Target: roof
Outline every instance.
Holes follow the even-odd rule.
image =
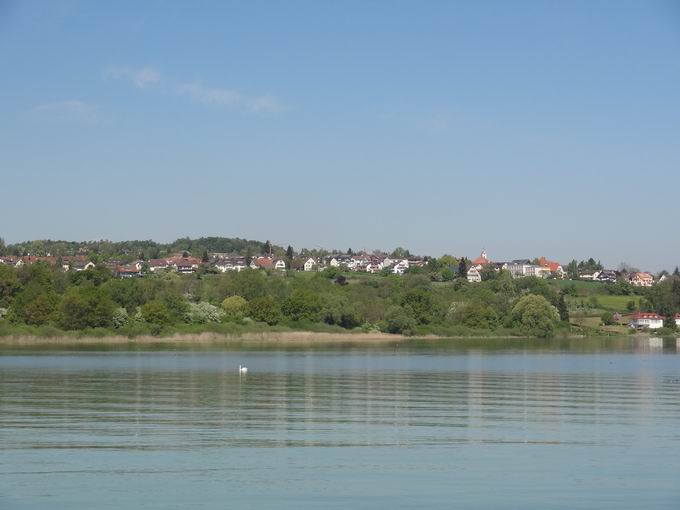
[[[271,268],[274,266],[274,260],[268,257],[260,257],[254,260],[256,265],[264,269]]]
[[[632,316],[633,321],[634,320],[647,319],[658,320],[662,320],[665,318],[664,317],[654,312],[635,312]]]
[[[480,255],[480,256],[473,260],[472,263],[474,265],[485,265],[489,263],[490,262],[485,251],[483,250]]]

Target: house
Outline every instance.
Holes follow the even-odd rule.
[[[240,271],[247,268],[246,261],[245,257],[237,256],[232,257],[228,257],[222,256],[216,260],[215,264],[215,268],[222,272],[231,271]]]
[[[528,259],[516,259],[507,263],[507,269],[510,274],[514,278],[529,276],[533,271],[531,261]]]
[[[52,256],[33,256],[30,255],[22,257],[23,264],[30,265],[40,262],[44,263],[52,267],[56,267],[56,257]],[[16,266],[19,267],[19,265]]]
[[[151,272],[166,270],[170,268],[171,263],[171,259],[151,259],[148,261],[150,273]]]
[[[179,273],[183,274],[187,274],[195,272],[199,268],[200,260],[194,257],[177,257],[172,259],[170,267]]]
[[[663,327],[664,317],[654,312],[637,312],[632,315],[629,325],[634,328],[638,329],[642,328],[651,329],[658,329]]]
[[[142,277],[142,272],[141,270],[142,266],[142,261],[138,261],[125,265],[121,265],[117,267],[116,272],[119,277],[123,278]]]
[[[406,258],[395,263],[391,266],[392,273],[395,274],[403,275],[409,268],[409,262]]]
[[[599,271],[585,270],[581,270],[583,271],[579,271],[579,279],[581,280],[594,281],[597,276],[599,275]]]
[[[629,280],[631,285],[639,287],[650,287],[654,285],[654,279],[652,275],[648,273],[644,272],[634,272],[629,276]]]
[[[563,268],[561,264],[557,263],[558,262],[551,261],[542,256],[538,260],[539,266],[549,269],[550,274],[558,278],[563,278],[565,273]]]
[[[366,267],[365,269],[367,273],[376,274],[374,273],[379,273],[383,268],[383,267],[382,263],[369,263]]]
[[[303,267],[303,271],[307,272],[316,270],[318,265],[316,261],[312,258],[310,257],[304,262]]]
[[[255,268],[264,269],[273,269],[274,267],[274,262],[273,258],[264,256],[253,259],[253,260],[255,267]]]
[[[680,313],[676,313],[674,317],[676,326],[680,327]]]
[[[4,257],[0,257],[0,264],[10,265],[12,266],[19,267],[23,265],[23,261],[20,257],[16,256],[2,256]]]
[[[274,258],[273,261],[273,269],[277,270],[281,270],[285,271],[286,269],[286,264],[285,259],[279,258]]]
[[[606,270],[599,271],[593,279],[595,281],[606,283],[616,283],[619,275],[616,271],[612,270],[608,270],[604,269]]]
[[[466,276],[468,281],[474,283],[481,282],[482,280],[480,270],[477,266],[472,266],[467,272]]]

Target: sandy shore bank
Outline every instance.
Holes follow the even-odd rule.
[[[235,343],[261,343],[274,344],[278,343],[293,344],[368,343],[385,343],[406,341],[408,337],[397,335],[377,332],[371,333],[322,333],[301,331],[297,332],[255,332],[233,335],[207,332],[198,334],[178,334],[163,337],[147,336],[140,336],[133,338],[124,336],[84,337],[58,336],[53,337],[27,336],[12,336],[0,337],[0,345],[7,346],[69,345],[114,345],[133,344],[138,345],[169,344],[184,345],[193,344],[197,345]],[[441,337],[427,337],[436,339]]]

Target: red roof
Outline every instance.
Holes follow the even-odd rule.
[[[490,263],[489,259],[487,258],[486,253],[485,251],[482,251],[481,255],[472,261],[472,265],[485,265]]]
[[[260,267],[265,269],[269,268],[273,268],[274,264],[273,260],[271,258],[265,257],[260,257],[255,260],[255,264]]]
[[[556,272],[561,266],[562,265],[557,262],[556,262],[548,260],[544,257],[540,257],[538,261],[540,266],[549,268],[551,272]]]
[[[647,319],[658,320],[662,320],[665,318],[664,317],[654,312],[635,312],[632,316],[633,321],[634,320]]]

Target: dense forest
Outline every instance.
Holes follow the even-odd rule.
[[[214,237],[204,237],[193,240],[187,237],[178,239],[171,243],[160,243],[150,240],[137,240],[116,242],[105,240],[83,242],[51,240],[35,240],[7,245],[0,239],[0,256],[4,255],[61,256],[83,254],[87,255],[89,259],[95,262],[115,259],[124,263],[138,259],[145,260],[167,256],[171,254],[184,252],[200,254],[204,252],[231,253],[244,255],[250,253],[254,255],[268,253],[271,247],[271,252],[276,255],[284,255],[286,250],[282,247],[263,242],[236,238]]]

